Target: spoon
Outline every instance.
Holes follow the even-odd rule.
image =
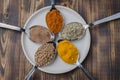
[[[50,0],[51,2],[52,9],[51,7],[50,11],[54,10],[58,10],[55,8],[55,0]]]
[[[55,6],[55,0],[50,0],[51,2],[51,7],[50,11],[46,14],[46,23],[49,29],[53,34],[54,32],[54,38],[55,36],[54,41],[58,38],[58,34],[61,30],[64,24],[64,22],[63,15],[59,12],[61,11],[57,10],[57,8]]]
[[[93,78],[88,72],[82,65],[79,61],[80,57],[79,55],[80,55],[77,49],[70,41],[66,40],[58,40],[58,44],[57,48],[58,50],[58,54],[64,62],[68,63],[69,64],[74,64],[78,66],[85,74],[89,79],[90,80],[95,80]],[[64,45],[64,48],[62,48],[62,45]],[[64,42],[63,43],[63,41],[64,41]]]
[[[80,68],[89,79],[90,80],[94,80],[94,79],[89,73],[83,66],[79,61],[79,57],[80,58],[78,53],[78,58],[75,64]]]
[[[96,21],[89,24],[82,25],[81,23],[78,22],[72,22],[66,25],[63,29],[64,32],[61,32],[61,36],[63,39],[67,39],[67,40],[76,40],[76,39],[82,39],[84,36],[85,35],[86,31],[89,27],[94,27],[95,25],[101,24],[106,22],[112,21],[112,20],[119,19],[120,18],[120,12],[112,15],[108,17]],[[69,27],[69,26],[73,25],[74,28],[74,30],[73,29],[71,29],[68,32],[67,27]],[[78,31],[78,27],[81,28],[80,31]],[[71,32],[75,31],[74,33],[75,33],[73,37],[73,34]],[[75,24],[77,25],[77,27],[74,27]],[[66,30],[67,30],[65,33],[65,27],[66,27]],[[76,34],[76,31],[78,31],[78,32],[77,32],[78,34]],[[64,33],[63,35],[62,33]],[[71,36],[70,38],[69,36]],[[70,34],[72,34],[70,35]],[[65,36],[65,35],[67,35]],[[76,37],[75,37],[76,36]]]
[[[12,25],[9,25],[4,23],[0,23],[0,26],[1,28],[11,29],[11,30],[19,31],[19,32],[24,32],[30,38],[30,40],[32,40],[33,42],[36,42],[36,43],[42,43],[44,41],[45,41],[44,38],[46,38],[47,37],[47,33],[46,36],[45,35],[43,36],[43,35],[41,31],[38,31],[38,30],[41,30],[41,29],[49,33],[50,36],[50,40],[53,40],[54,39],[54,34],[49,31],[49,30],[47,30],[48,29],[42,26],[38,25],[31,26],[30,28],[27,28],[27,29],[21,28],[21,27],[17,27]],[[38,38],[44,39],[41,41]],[[33,31],[35,32],[33,33]],[[41,33],[41,36],[40,36]],[[37,29],[36,29],[37,28]],[[43,38],[42,37],[43,37]],[[46,42],[47,42],[47,41]]]
[[[38,67],[42,67],[43,66],[38,66],[36,63],[36,65],[32,67],[32,68],[26,76],[24,80],[30,80],[30,79],[32,75],[38,68]],[[55,54],[53,58],[50,62],[50,63],[45,66],[49,65],[55,60],[56,56],[56,52],[55,50]],[[52,43],[55,48],[56,48],[56,43],[54,41],[50,41],[46,43]]]

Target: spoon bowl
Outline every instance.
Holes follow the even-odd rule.
[[[50,62],[48,62],[50,63],[44,66],[38,66],[37,64],[34,66],[32,68],[26,76],[24,80],[30,80],[30,78],[34,72],[39,68],[37,67],[44,67],[49,65],[53,63],[56,58],[56,54],[57,56],[56,51],[56,43],[53,41],[46,42],[49,44],[53,44],[53,45],[55,49],[54,52],[55,52],[54,56]]]
[[[69,64],[73,64],[78,66],[85,74],[89,79],[90,80],[95,80],[93,78],[88,72],[82,65],[79,61],[80,57],[80,55],[77,49],[78,48],[74,46],[70,41],[64,40],[60,40],[59,39],[57,48],[58,50],[58,54],[64,62],[68,63]],[[64,45],[64,48],[61,46]]]
[[[81,39],[85,36],[86,30],[90,27],[94,27],[96,25],[100,24],[114,20],[119,19],[120,17],[120,12],[115,14],[114,14],[105,18],[98,20],[89,24],[84,24],[84,25],[80,23],[76,22],[72,22],[64,26],[64,27],[60,34],[63,39],[72,40],[76,40]],[[72,27],[70,30],[69,27],[70,27],[72,26]],[[76,24],[77,26],[78,27],[75,26]],[[78,29],[79,26],[80,29]],[[74,31],[74,35],[73,33]]]
[[[46,28],[42,26],[38,25],[31,26],[31,27],[26,29],[19,27],[18,27],[11,25],[3,23],[0,23],[0,27],[3,28],[14,30],[19,32],[23,32],[27,35],[30,40],[36,43],[42,43],[54,40],[54,34],[51,32]],[[49,34],[50,40],[46,40],[45,42],[45,39]],[[46,32],[46,33],[48,34],[44,35],[42,34]],[[42,40],[42,41],[39,39],[39,38],[43,39]],[[40,31],[41,29],[45,31]],[[34,39],[37,38],[38,38],[38,39]],[[33,32],[34,30],[34,34]],[[36,28],[37,28],[37,29],[36,30]],[[32,36],[31,37],[31,35],[32,35]],[[41,35],[42,36],[40,36],[40,35]]]
[[[54,33],[55,37],[54,39],[55,41],[58,37],[58,34],[61,30],[64,24],[64,20],[63,15],[59,12],[61,11],[57,10],[57,8],[55,6],[55,0],[50,0],[51,2],[51,8],[49,12],[47,13],[46,18],[46,23],[51,32]]]
[[[46,28],[42,26],[38,25],[33,25],[35,26],[32,26],[29,30],[28,34],[30,39],[35,42],[38,43],[43,43],[54,40],[54,34],[51,32]]]

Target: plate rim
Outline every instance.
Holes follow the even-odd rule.
[[[43,7],[34,12],[27,20],[25,23],[23,28],[26,28],[27,23],[31,20],[31,18],[37,14],[38,13],[45,9],[50,8],[52,7],[50,6],[45,6],[47,7]],[[23,39],[24,33],[22,33],[21,38],[21,43],[23,52],[25,56],[30,63],[31,65],[35,66],[32,61],[31,61],[27,55],[27,54],[24,47],[24,45],[23,41],[24,43]],[[70,69],[63,72],[59,72],[55,73],[57,72],[52,72],[46,71],[43,69],[39,67],[37,68],[40,70],[46,73],[53,74],[59,74],[66,73],[73,70],[78,66],[76,65],[75,67]],[[56,7],[61,8],[67,9],[76,14],[80,16],[82,21],[86,24],[86,21],[84,19],[79,13],[72,9],[64,6],[56,5],[55,4]],[[87,29],[89,33],[90,38],[89,36],[90,39],[89,44],[87,44],[89,47],[87,51],[87,54],[86,54],[84,59],[79,62],[82,63],[86,58],[89,52],[91,43],[91,37],[89,28]]]

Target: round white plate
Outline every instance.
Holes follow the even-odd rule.
[[[78,66],[74,65],[71,65],[66,63],[61,60],[59,56],[57,56],[54,62],[51,64],[45,67],[39,67],[40,70],[44,72],[55,74],[58,74],[67,72],[72,70],[76,68]],[[22,36],[21,40],[22,42],[22,46],[24,53],[26,57],[32,65],[35,65],[34,55],[38,48],[39,47],[42,45],[38,44],[37,44],[33,42],[23,33]],[[45,7],[37,11],[29,18],[24,27],[25,28],[29,28],[34,25],[41,25],[47,27],[45,17],[46,19],[46,14],[50,11],[51,7],[52,6],[47,6],[49,7]],[[77,13],[71,9],[66,7],[60,6],[56,6],[57,9],[61,12],[63,16],[65,21],[65,25],[71,22],[79,22],[83,24],[87,24],[86,23],[82,17]],[[86,32],[86,34],[83,39],[80,40],[72,41],[77,47],[79,51],[80,55],[80,62],[84,62],[83,61],[87,55],[89,50],[90,44],[90,33],[88,29]]]

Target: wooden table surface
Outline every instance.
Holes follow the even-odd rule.
[[[83,63],[82,62],[83,65],[95,79],[96,80],[120,80],[120,18],[119,20],[111,21],[112,22],[102,24],[90,29],[91,35],[91,46],[88,55]],[[19,32],[0,28],[0,80],[24,80],[25,77],[32,67],[32,66],[26,58],[23,52],[21,45],[21,35]],[[25,23],[28,18],[37,10],[50,5],[50,1],[48,0],[0,0],[0,22],[6,23],[17,26],[24,26]],[[56,0],[56,4],[58,5],[62,5],[70,8],[78,12],[84,18],[87,23],[93,22],[94,21],[111,15],[115,13],[120,12],[120,0]],[[31,80],[89,80],[79,68],[76,68],[76,69],[67,73],[62,74],[58,75],[48,74],[41,71],[36,71],[31,78]]]

